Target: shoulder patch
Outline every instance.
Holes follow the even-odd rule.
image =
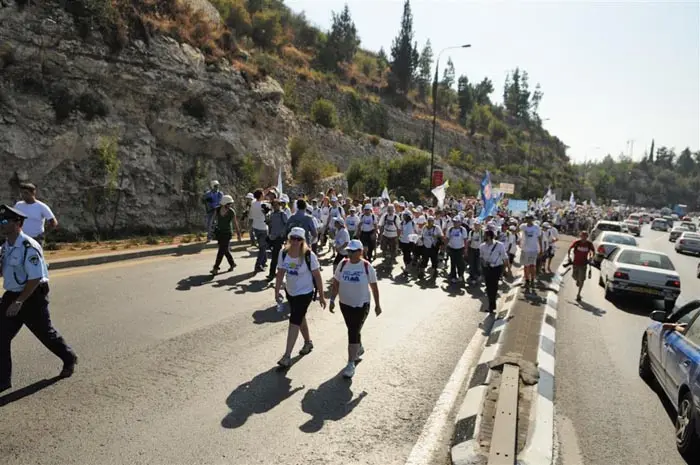
[[[37,266],[39,263],[39,259],[38,255],[33,255],[31,256],[28,259],[31,265]]]

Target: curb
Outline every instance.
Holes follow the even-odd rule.
[[[519,455],[517,465],[538,465],[551,464],[553,459],[554,423],[555,365],[556,322],[557,318],[558,294],[566,268],[561,263],[549,285],[543,319],[541,325],[537,361],[539,373],[539,380],[537,386],[537,396],[532,404],[529,421],[532,426],[526,445]]]
[[[501,344],[500,340],[506,326],[517,301],[517,295],[520,290],[522,282],[522,275],[513,282],[509,291],[503,298],[504,305],[489,329],[487,341],[478,363],[474,369],[468,382],[466,395],[456,416],[454,432],[451,443],[451,461],[453,465],[480,465],[486,463],[487,457],[481,453],[478,439],[485,395],[491,379],[491,371],[488,364],[498,355]]]
[[[89,266],[154,256],[167,255],[172,255],[176,256],[197,254],[206,249],[216,249],[218,245],[214,242],[201,242],[185,245],[167,246],[135,251],[119,253],[120,252],[88,256],[55,260],[49,260],[49,265],[50,271],[76,267]],[[237,251],[244,250],[249,246],[249,241],[237,241],[231,243],[231,251]]]

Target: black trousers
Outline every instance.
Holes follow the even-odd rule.
[[[497,297],[499,282],[503,269],[503,265],[493,267],[485,266],[483,269],[486,292],[488,299],[490,311],[495,311],[497,306]]]
[[[446,247],[448,255],[450,258],[450,270],[449,277],[452,278],[457,278],[455,277],[463,278],[465,271],[465,267],[464,248],[455,249],[448,246]]]
[[[480,276],[480,250],[477,248],[469,248],[468,253],[469,271],[469,275],[470,279],[478,279]]]
[[[269,274],[270,276],[274,276],[277,272],[277,268],[279,256],[281,250],[284,243],[284,238],[271,239],[267,238],[271,245],[271,264]]]
[[[399,242],[400,247],[403,255],[403,262],[405,266],[409,266],[412,261],[412,255],[414,247],[414,244],[410,242],[406,243],[402,242]]]
[[[370,307],[369,302],[361,307],[352,307],[341,302],[340,305],[341,311],[346,324],[348,335],[348,344],[361,344],[361,330],[369,313]]]
[[[363,246],[367,248],[367,254],[366,259],[372,262],[374,251],[376,247],[376,235],[373,231],[371,232],[361,232],[360,237],[361,243],[362,241]]]
[[[49,290],[48,284],[41,284],[24,303],[20,311],[16,316],[11,318],[6,316],[7,308],[19,297],[20,293],[14,292],[5,292],[0,301],[0,385],[11,381],[12,372],[11,342],[24,324],[31,331],[43,345],[58,357],[66,364],[74,363],[76,358],[75,354],[52,324],[50,317],[48,296]]]
[[[229,250],[230,246],[230,242],[232,237],[230,234],[216,235],[218,245],[218,249],[216,258],[214,266],[215,269],[218,269],[224,257],[225,256],[230,267],[234,266],[234,260]]]
[[[437,246],[434,246],[429,248],[423,247],[422,250],[422,256],[421,267],[423,268],[427,267],[429,260],[434,271],[436,270],[438,265],[438,254],[439,250]]]

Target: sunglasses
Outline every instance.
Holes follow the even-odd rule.
[[[292,237],[291,236],[290,241],[296,242],[298,241],[302,241],[305,239],[297,237],[296,237]]]

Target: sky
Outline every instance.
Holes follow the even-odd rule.
[[[412,0],[414,31],[420,50],[429,38],[435,54],[445,47],[469,43],[472,48],[446,51],[442,56],[439,68],[443,68],[449,55],[453,60],[457,75],[466,74],[472,83],[488,76],[494,83],[493,102],[501,102],[506,74],[517,66],[528,72],[531,89],[539,82],[544,95],[539,110],[545,128],[569,146],[568,155],[576,163],[601,159],[608,153],[616,156],[623,152],[639,160],[655,138],[656,147],[663,146],[700,151],[700,1],[628,1],[606,2],[580,1]],[[388,54],[393,39],[399,30],[404,0],[347,0],[362,43],[362,48],[377,51],[383,46]],[[331,11],[340,12],[346,2],[342,0],[285,0],[294,11],[304,11],[311,22],[326,30],[330,27]]]

